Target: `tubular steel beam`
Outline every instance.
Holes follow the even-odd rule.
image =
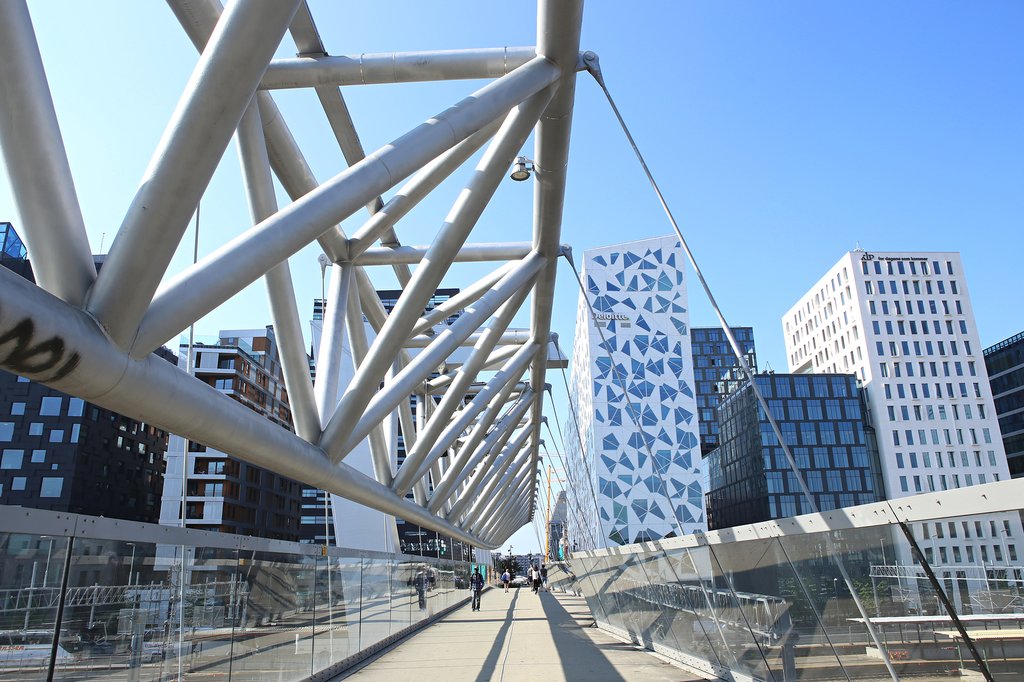
[[[150,423],[279,474],[302,481],[367,506],[476,545],[487,546],[480,539],[427,512],[422,507],[397,496],[385,486],[345,465],[332,464],[320,449],[155,355],[135,361],[112,343],[90,315],[67,304],[5,268],[0,268],[0,367],[37,382],[83,398],[102,407]],[[26,362],[26,351],[41,344],[51,350],[43,357],[34,354]]]
[[[310,376],[292,278],[288,262],[284,261],[267,272],[265,278],[275,334],[279,342],[281,364],[295,430],[305,440],[315,443],[322,428]],[[254,224],[272,215],[278,209],[270,166],[258,107],[254,99],[243,115],[238,128],[238,140],[239,154]]]
[[[336,461],[345,454],[339,446],[348,436],[393,360],[393,349],[400,348],[448,269],[451,259],[465,241],[510,164],[531,130],[538,116],[550,98],[550,90],[544,89],[510,112],[505,122],[479,163],[472,180],[460,196],[436,237],[425,261],[416,271],[413,280],[399,299],[367,357],[342,399],[338,409],[325,430],[321,443]],[[534,72],[532,84],[551,76],[547,69]],[[539,63],[532,62],[506,78],[510,78]]]
[[[257,0],[239,0],[225,10],[199,60],[182,97],[167,126],[112,245],[104,266],[88,296],[88,309],[121,348],[128,348],[202,195],[299,3],[295,0],[268,3]],[[183,329],[198,316],[153,343],[140,357]],[[283,259],[279,259],[262,270],[252,282]]]
[[[523,258],[533,250],[531,243],[521,243],[493,244],[465,244],[454,257],[452,262],[476,262],[518,260]],[[360,256],[353,259],[356,264],[364,266],[389,265],[397,263],[416,264],[421,262],[429,250],[429,246],[401,246],[394,248],[383,247],[366,249]]]
[[[31,260],[36,281],[46,290],[72,305],[80,305],[97,276],[82,215],[28,8],[23,0],[12,0],[0,3],[0,140],[14,195],[24,227],[22,232]]]
[[[532,60],[537,54],[531,46],[438,51],[397,52],[348,56],[318,56],[275,60],[269,66],[260,87],[266,89],[300,88],[469,79],[497,78]]]
[[[0,367],[383,512],[478,546],[492,547],[533,515],[543,388],[549,355],[553,286],[558,257],[575,77],[587,65],[578,53],[582,0],[540,0],[536,47],[328,57],[305,1],[235,0],[226,11],[218,0],[167,0],[201,55],[122,222],[102,272],[97,277],[30,20],[23,0],[0,3],[0,87],[6,96],[0,115],[0,139],[26,225],[25,236],[42,289],[0,269]],[[151,350],[264,276],[296,433],[262,417],[199,380],[150,355]],[[470,96],[366,157],[339,85],[457,79],[494,78]],[[194,265],[159,285],[192,215],[235,129],[253,226]],[[536,176],[532,242],[466,243],[529,134],[535,133]],[[269,91],[274,87],[314,87],[349,168],[319,185]],[[310,380],[288,258],[315,240],[334,263],[314,386]],[[401,246],[393,229],[398,221],[490,140],[490,144],[428,246]],[[428,313],[423,310],[455,262],[509,261]],[[363,265],[391,265],[403,290],[393,311],[386,312]],[[345,454],[368,437],[374,478],[339,462]],[[398,421],[410,456],[393,474],[393,440],[384,433]],[[338,224],[364,206],[372,216],[349,240]],[[507,326],[531,294],[531,329],[511,331]],[[300,57],[270,62],[288,28]],[[271,171],[293,202],[278,208]],[[379,197],[412,176],[386,205]],[[421,396],[415,419],[409,400]],[[453,357],[466,344],[474,351]],[[376,332],[370,344],[365,324]]]
[[[134,355],[151,350],[243,289],[276,264],[292,255],[334,225],[441,153],[548,86],[557,74],[549,62],[539,58],[486,86],[459,104],[446,110],[333,178],[175,277],[161,289],[142,323]],[[544,94],[525,110],[531,112],[524,118],[513,116],[516,121],[528,119],[531,127],[534,120],[532,109],[539,102],[546,103],[549,97]],[[476,213],[481,211],[492,191],[472,197],[467,203],[477,204]],[[510,153],[513,157],[523,143],[517,134]],[[372,365],[378,382],[384,370],[377,372],[376,360]],[[506,162],[502,154],[503,172],[510,166],[511,158]],[[440,260],[430,271],[435,272],[441,265]],[[437,287],[438,277],[432,287],[430,293]],[[445,258],[450,254],[435,254]]]

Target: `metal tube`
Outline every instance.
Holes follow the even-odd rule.
[[[463,407],[445,427],[436,440],[426,438],[422,433],[419,445],[427,444],[408,456],[397,476],[393,488],[397,494],[403,495],[411,486],[413,482],[425,474],[424,469],[447,449],[485,407],[495,394],[507,383],[517,381],[523,372],[536,355],[537,347],[531,344],[523,347],[487,384],[473,399],[469,404]]]
[[[159,358],[151,356],[135,361],[114,345],[88,314],[72,307],[10,271],[0,267],[0,338],[11,339],[0,346],[0,367],[35,381],[211,447],[250,463],[315,486],[387,514],[391,514],[472,544],[489,546],[454,525],[427,513],[422,507],[394,495],[390,489],[347,466],[330,463],[322,450],[256,413],[235,400]],[[33,356],[33,363],[25,362],[24,349],[43,342],[50,353],[45,357]]]
[[[517,495],[512,497],[504,507],[493,515],[493,519],[488,525],[484,536],[490,538],[505,538],[516,528],[522,525],[531,518],[531,513],[527,503],[530,499],[528,490],[525,489]]]
[[[294,201],[315,190],[319,185],[273,99],[268,93],[262,92],[257,94],[271,166],[289,197]],[[335,224],[328,227],[327,231],[319,235],[317,239],[324,252],[333,262],[337,262],[347,247],[346,235],[339,225]]]
[[[365,360],[369,345],[363,320],[358,303],[358,294],[353,288],[349,294],[350,299],[347,314],[347,325],[351,346],[353,367],[357,371]],[[371,456],[376,479],[383,484],[390,486],[393,476],[389,453],[384,436],[383,418],[374,422],[368,432]]]
[[[322,426],[315,399],[289,264],[285,260],[267,272],[265,278],[275,334],[279,342],[282,370],[295,430],[305,441],[314,442],[318,439]],[[258,108],[254,99],[241,118],[237,132],[239,155],[254,225],[276,212],[278,207]]]
[[[428,411],[428,397],[421,393],[416,395],[418,404],[416,413],[417,427],[417,433],[426,422]],[[422,478],[413,486],[414,500],[421,506],[425,506],[428,499],[428,492],[426,483]],[[429,404],[432,404],[432,399]]]
[[[81,211],[28,8],[23,0],[0,3],[0,85],[4,93],[0,114],[0,142],[13,192],[24,227],[21,235],[25,239],[35,278],[41,287],[73,305],[80,306],[97,276]]]
[[[487,244],[467,244],[462,246],[453,259],[453,262],[473,262],[518,260],[523,258],[533,250],[531,243]],[[419,264],[429,251],[429,246],[401,246],[394,248],[383,247],[367,249],[352,261],[362,266],[387,265],[396,263]]]
[[[316,365],[317,370],[314,392],[317,407],[321,422],[321,430],[335,410],[340,392],[340,380],[345,360],[344,350],[345,326],[349,308],[353,305],[350,296],[353,267],[334,264],[331,269],[330,287],[324,310],[321,338]]]
[[[341,402],[338,410],[325,430],[321,443],[336,461],[345,454],[337,448],[355,426],[391,361],[392,349],[399,348],[424,309],[450,265],[451,259],[465,241],[508,167],[511,160],[531,130],[536,117],[551,94],[544,90],[510,112],[501,129],[485,153],[469,186],[463,191],[436,237],[425,261],[417,270],[412,281],[398,301],[383,327],[367,358]]]
[[[486,453],[486,449],[481,446],[481,442],[500,412],[507,406],[509,397],[516,382],[509,381],[486,408],[472,427],[469,436],[461,441],[449,461],[450,465],[444,476],[436,483],[427,508],[436,514],[454,493],[465,477]],[[491,444],[505,432],[511,435],[512,426],[506,423],[505,429],[496,429]],[[525,401],[522,396],[516,407]]]
[[[497,345],[504,345],[523,344],[532,342],[535,338],[535,334],[530,330],[517,329],[504,332],[497,342]],[[429,346],[435,337],[423,335],[409,338],[404,342],[404,348],[418,348]],[[474,333],[466,338],[462,345],[475,345],[480,337],[480,333]]]
[[[531,129],[539,102],[547,102],[548,92],[532,96],[545,89],[556,74],[547,61],[540,58],[479,90],[471,97],[440,114],[326,182],[172,279],[157,295],[143,321],[135,349],[151,349],[219,305],[358,208],[452,146],[524,100],[530,100],[510,113],[513,133]],[[485,181],[478,173],[473,184],[482,194],[472,193],[463,203],[476,209],[472,220],[460,221],[459,228],[470,228],[491,194],[478,185]],[[508,151],[509,143],[496,146],[502,153],[497,160],[492,153],[484,156],[494,164],[501,163],[502,176],[514,156],[526,135],[511,134],[515,148]],[[431,280],[443,263],[432,260],[433,268],[420,268],[406,293],[414,289],[416,281]],[[375,384],[382,377],[388,363],[381,367],[375,353],[371,353],[371,366]],[[417,318],[426,303],[425,297],[417,312]],[[449,248],[454,253],[463,239]],[[444,248],[445,262],[451,258]],[[361,391],[366,389],[358,375]],[[434,283],[427,297],[437,288]]]
[[[462,446],[454,459],[452,468],[434,491],[428,508],[436,514],[446,500],[452,496],[456,487],[461,485],[485,460],[493,460],[518,426],[520,420],[528,409],[532,391],[521,396],[518,402],[491,433],[485,434],[490,425],[487,416],[492,423],[494,418],[504,406],[504,401],[499,397],[474,429],[470,437]]]
[[[482,534],[485,530],[491,526],[497,512],[501,510],[513,499],[525,489],[532,477],[531,457],[524,453],[516,467],[505,475],[508,477],[507,485],[503,485],[500,492],[494,497],[481,500],[483,504],[481,509],[476,510],[476,517],[471,521],[467,520],[463,527],[474,528]]]
[[[528,383],[524,381],[520,381],[514,385],[512,393],[516,395],[525,391],[531,388]],[[481,383],[475,384],[469,387],[466,392],[466,395],[478,393],[486,385]],[[434,395],[444,393],[447,389],[443,386],[436,388],[426,390],[428,395]],[[498,366],[492,366],[488,367],[488,371],[500,368],[500,362]],[[518,351],[517,347],[510,347],[511,350]]]
[[[583,0],[540,0],[538,7],[537,51],[557,65],[561,73],[558,90],[538,124],[535,139],[534,244],[541,253],[553,259],[558,253],[564,203],[569,148],[576,83],[576,69],[582,20]],[[538,280],[531,318],[531,326],[537,342],[546,344],[549,337],[557,266],[551,261]],[[545,363],[536,363],[530,380],[537,394],[533,418],[535,429],[535,441],[539,443],[545,375]]]
[[[367,222],[356,231],[347,243],[347,250],[342,256],[350,260],[359,256],[379,238],[386,242],[396,241],[392,227],[404,217],[425,197],[438,186],[489,140],[500,126],[500,121],[494,121],[433,160],[416,173],[382,208],[374,213]]]
[[[121,348],[128,348],[190,220],[191,216],[212,175],[298,5],[299,0],[268,3],[257,0],[239,0],[226,9],[203,52],[147,168],[103,266],[88,296],[88,309]],[[200,317],[196,316],[155,342],[144,355]],[[283,258],[262,268],[261,275]]]
[[[529,282],[533,275],[543,264],[532,256],[524,261],[452,325],[444,330],[425,351],[419,354],[390,382],[381,391],[373,384],[374,393],[358,406],[361,412],[355,425],[344,428],[328,424],[321,442],[336,461],[340,461],[368,429],[370,425],[381,419],[394,408],[403,397],[411,394],[460,344],[492,314],[497,307]],[[383,331],[374,347],[383,339]],[[425,438],[422,432],[417,439]],[[332,419],[332,423],[338,417],[337,413]]]
[[[459,371],[449,391],[445,393],[440,403],[436,406],[434,414],[421,433],[420,445],[410,450],[406,462],[416,462],[417,469],[425,453],[433,451],[435,440],[450,421],[452,416],[463,404],[465,392],[474,381],[484,362],[493,349],[497,340],[518,311],[529,292],[529,287],[525,285],[504,302],[474,347],[465,364]],[[519,376],[511,375],[500,393],[506,400]],[[404,492],[414,482],[400,475],[399,479],[401,483],[396,492]],[[495,409],[499,409],[503,406],[498,404]],[[497,374],[492,381],[498,380]]]
[[[483,490],[478,496],[459,499],[453,506],[447,517],[456,522],[460,522],[460,518],[468,505],[472,503],[473,507],[461,520],[468,524],[478,514],[480,501],[490,499],[500,485],[508,482],[507,475],[511,466],[516,460],[519,453],[528,441],[531,430],[527,428],[525,437],[522,433],[501,453],[502,461],[495,466],[493,470],[484,472],[484,479],[481,483]]]
[[[461,363],[446,363],[444,369],[448,371],[440,376],[426,383],[427,392],[438,392],[443,389],[451,383],[457,375],[462,365]],[[514,346],[510,345],[491,352],[481,366],[480,371],[486,371],[490,369],[496,369],[515,353],[518,349]]]
[[[498,48],[408,52],[374,53],[346,56],[329,56],[303,57],[275,60],[269,66],[260,87],[264,89],[298,88],[469,79],[498,78],[527,63],[537,55],[533,47],[504,47]]]
[[[503,435],[502,442],[495,444],[487,459],[472,476],[463,491],[457,496],[450,509],[444,516],[454,522],[458,522],[460,516],[469,504],[477,499],[476,495],[481,487],[501,477],[524,444],[531,431],[528,423],[512,443],[507,445],[508,438]],[[509,438],[520,425],[516,424],[509,432]]]
[[[410,336],[421,334],[443,322],[454,313],[462,310],[477,300],[487,292],[517,264],[509,262],[503,265],[469,286],[461,289],[459,293],[442,302],[432,310],[422,316],[410,332]]]
[[[465,528],[480,527],[486,517],[490,514],[522,485],[532,474],[532,457],[528,451],[521,451],[519,455],[501,478],[497,487],[490,496],[480,496],[466,515],[460,525]]]
[[[528,499],[527,493],[531,470],[527,465],[513,484],[496,499],[492,501],[493,503],[482,515],[478,527],[478,533],[481,537],[493,535],[496,528],[500,527],[502,521],[517,513],[528,513],[525,503]]]

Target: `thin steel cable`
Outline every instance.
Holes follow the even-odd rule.
[[[593,528],[585,523],[586,516],[578,499],[574,493],[566,496],[567,501],[570,500],[574,503],[580,528],[586,528],[590,534],[590,539],[596,548],[596,538]],[[566,460],[562,453],[557,450],[555,452],[564,470],[566,469]],[[551,432],[549,424],[545,423],[552,440],[554,440],[554,434]],[[545,454],[550,454],[546,446],[544,449]]]
[[[597,501],[597,493],[593,487],[598,482],[590,466],[590,462],[587,458],[587,446],[583,438],[583,429],[580,425],[580,420],[577,414],[577,410],[572,405],[572,392],[569,388],[569,382],[565,375],[565,368],[560,368],[562,376],[562,382],[565,386],[565,393],[569,402],[569,412],[580,440],[580,459],[583,464],[587,479],[590,483],[587,487],[594,499],[594,512],[597,516],[597,521],[601,528],[601,547],[608,547],[607,538],[604,534],[604,526],[601,522],[601,508]],[[557,339],[553,339],[558,355],[564,355]],[[568,448],[563,435],[562,440],[562,447]],[[554,395],[550,401],[555,402]],[[593,549],[597,549],[596,542]],[[549,425],[548,431],[552,430]]]
[[[642,168],[685,252],[717,317],[741,368],[748,379],[754,394],[772,428],[812,513],[819,513],[818,508],[774,417],[754,379],[754,375],[748,364],[689,247],[668,205],[631,134],[605,83],[596,55],[589,52],[584,56],[588,69],[603,91]],[[887,652],[856,592],[855,588],[829,532],[824,537],[828,552],[843,579],[849,593],[864,621],[874,643],[880,652],[887,669],[894,682],[899,682],[899,677],[892,665]]]
[[[590,493],[594,504],[594,509],[600,523],[599,513],[600,509],[594,487],[595,479],[589,465],[586,455],[586,448],[583,438],[583,433],[578,420],[575,408],[572,403],[572,395],[566,375],[565,368],[560,368],[561,373],[566,390],[569,403],[569,410],[575,424],[577,434],[580,441],[580,457],[589,485],[586,486]],[[555,401],[550,388],[548,391],[559,434],[563,449],[568,453],[568,446],[560,425],[557,412],[554,408]],[[600,534],[602,546],[607,547],[606,538],[602,526]],[[564,356],[556,337],[553,341],[557,352]],[[581,516],[581,526],[593,531],[591,527],[585,524],[586,516]],[[594,548],[598,548],[597,537],[591,537]],[[568,469],[563,458],[563,468],[568,476]],[[547,425],[549,434],[554,438],[549,425]],[[582,509],[582,505],[577,503],[578,508]]]

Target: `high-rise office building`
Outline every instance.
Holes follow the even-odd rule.
[[[825,511],[880,501],[877,461],[866,432],[865,417],[856,378],[850,374],[816,375],[758,374],[754,379],[778,424],[819,511]],[[748,382],[724,400],[718,410],[723,443],[705,461],[709,482],[706,498],[708,529],[713,530],[813,512],[783,451]]]
[[[158,521],[168,437],[163,430],[105,409],[83,400],[0,370],[0,504],[13,505],[149,522]],[[10,223],[0,223],[0,265],[30,280],[34,280],[24,244]],[[172,351],[161,347],[155,354],[171,361],[176,359]]]
[[[299,540],[301,494],[298,482],[196,442],[172,435],[169,447],[160,522],[167,525],[180,525],[182,516],[182,470],[187,471],[186,481],[185,518],[187,527],[294,541]],[[217,343],[194,343],[192,351],[192,371],[196,377],[261,415],[289,430],[292,424],[273,327],[262,329],[221,331]],[[188,362],[188,346],[183,344],[179,356],[179,367],[184,370]],[[187,445],[187,470],[183,467]]]
[[[802,373],[854,373],[862,382],[876,436],[885,495],[893,498],[1008,479],[1007,463],[963,267],[958,253],[905,253],[856,251],[845,254],[782,318],[790,371]],[[924,524],[915,529],[926,555],[942,564],[993,560],[1000,539],[983,534],[951,539],[938,524]],[[1020,519],[1008,519],[1007,554],[1021,535]]]
[[[584,519],[572,514],[569,541],[580,549],[611,542],[622,544],[661,538],[705,529],[701,466],[685,274],[685,258],[675,237],[661,237],[585,251],[582,274],[586,292],[581,292],[578,308],[570,393],[574,418],[568,420],[566,439],[569,485],[573,508],[580,509]]]
[[[691,328],[693,367],[697,405],[699,412],[700,439],[702,456],[706,456],[720,445],[719,426],[716,415],[716,409],[720,403],[747,380],[731,347],[724,332],[720,327],[706,328]],[[751,327],[732,327],[732,332],[749,367],[756,373],[757,367],[753,331]]]
[[[1024,389],[1024,331],[984,350],[984,357],[1003,443],[1006,454],[1011,477],[1024,477]]]

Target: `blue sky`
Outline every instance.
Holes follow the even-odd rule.
[[[1018,2],[604,2],[587,4],[581,47],[599,53],[606,80],[731,324],[754,326],[760,364],[786,369],[780,317],[844,252],[858,245],[869,250],[949,250],[962,252],[982,340],[987,346],[1024,329],[1019,263],[1024,246],[1024,6]],[[197,56],[164,3],[104,0],[86,5],[51,0],[29,3],[94,251],[107,250]],[[584,73],[578,84],[563,238],[576,251],[671,232],[598,86]],[[411,2],[310,2],[322,36],[331,54],[534,44],[536,11],[532,3]],[[370,152],[481,86],[479,81],[347,88],[344,92],[365,147]],[[202,204],[200,253],[207,253],[250,225],[233,144],[228,150]],[[282,92],[276,98],[317,176],[323,181],[345,167],[312,93]],[[529,240],[532,192],[527,183],[504,183],[471,239],[478,241]],[[197,325],[200,334],[270,323],[259,283]],[[396,228],[404,243],[425,244],[442,220],[464,177],[458,175]],[[570,348],[578,293],[572,274],[563,270],[558,282],[554,328]],[[306,248],[291,260],[302,311],[321,290],[315,248]],[[711,325],[715,319],[690,280],[692,326]],[[21,227],[5,175],[0,176],[0,217]],[[446,284],[466,284],[483,270],[465,265]],[[170,270],[175,273],[191,260],[191,232]],[[534,544],[532,531],[514,543],[518,550]],[[363,221],[360,215],[344,224],[350,233]],[[295,52],[287,38],[279,56]],[[395,283],[382,271],[379,286]]]

